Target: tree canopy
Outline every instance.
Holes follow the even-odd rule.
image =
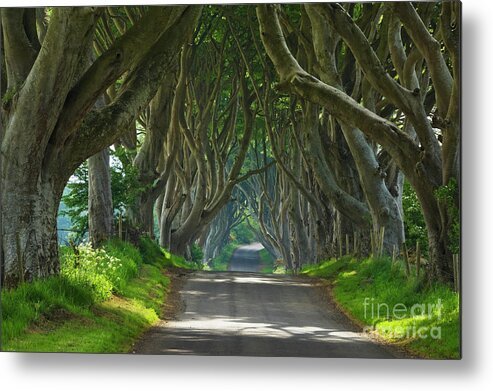
[[[78,181],[71,180],[65,205],[83,208],[88,203],[87,227],[95,245],[116,234],[116,218],[121,213],[129,230],[155,238],[174,253],[196,258],[200,246],[205,260],[214,256],[226,245],[232,230],[247,227],[270,253],[295,271],[304,265],[347,253],[388,255],[400,251],[406,240],[426,241],[427,273],[430,280],[453,281],[452,255],[459,251],[460,127],[460,2],[425,3],[392,2],[263,5],[2,8],[2,21],[2,107],[1,178],[3,279],[7,286],[59,272],[56,217],[63,191],[75,171]],[[86,228],[82,209],[72,209],[73,216]]]

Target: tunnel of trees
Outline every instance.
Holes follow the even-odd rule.
[[[1,9],[2,33],[2,116],[0,170],[2,282],[7,288],[35,278],[50,276],[59,272],[57,218],[62,196],[78,231],[87,231],[94,246],[117,234],[122,225],[134,235],[148,235],[173,252],[188,257],[200,246],[205,261],[217,255],[228,242],[233,229],[243,226],[290,270],[352,251],[367,256],[379,241],[382,256],[400,250],[405,240],[420,240],[427,256],[428,279],[449,283],[453,280],[452,255],[459,252],[460,100],[460,6],[457,2],[429,3],[393,3],[219,6],[8,8]]]

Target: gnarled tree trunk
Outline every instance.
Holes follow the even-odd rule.
[[[63,189],[73,171],[86,159],[115,142],[140,110],[152,99],[162,78],[169,70],[168,66],[173,60],[196,26],[202,7],[177,7],[178,14],[169,27],[170,9],[164,9],[148,13],[138,25],[95,61],[84,74],[83,69],[87,53],[93,42],[93,34],[98,11],[89,7],[54,8],[41,48],[32,55],[26,55],[25,49],[31,53],[34,46],[18,38],[27,33],[24,24],[2,23],[6,45],[5,55],[8,66],[8,83],[12,96],[9,102],[5,102],[2,120],[4,135],[1,146],[0,165],[2,216],[3,272],[2,277],[6,286],[11,287],[22,281],[57,274],[59,267],[56,228],[56,216]],[[124,71],[128,71],[126,80],[114,102],[103,109],[90,111],[99,97]],[[2,9],[2,21],[8,21],[13,13],[22,19],[24,9],[8,10]],[[141,34],[150,40],[142,40]]]
[[[35,278],[46,277],[58,273],[59,269],[58,256],[57,225],[57,213],[64,185],[64,181],[55,181],[48,175],[33,176],[33,172],[15,168],[16,175],[2,181],[2,223],[3,233],[2,237],[3,257],[4,261],[2,265],[3,286],[8,288],[16,286],[19,282],[30,281]]]

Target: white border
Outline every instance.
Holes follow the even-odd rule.
[[[193,389],[198,391],[213,389],[292,390],[302,391],[307,390],[408,390],[463,390],[489,389],[493,381],[492,347],[493,253],[491,246],[493,227],[492,201],[493,193],[493,177],[491,173],[493,153],[493,96],[492,73],[493,1],[463,0],[463,157],[463,317],[464,325],[462,361],[434,361],[335,359],[287,359],[200,357],[126,356],[58,354],[45,355],[0,353],[0,385],[1,389],[72,390],[152,390]],[[136,4],[134,1],[50,1],[50,5]],[[43,6],[47,1],[8,1],[2,2],[2,6]],[[146,1],[145,4],[165,4],[161,1]],[[207,3],[222,3],[216,0]],[[201,3],[186,1],[182,3]]]

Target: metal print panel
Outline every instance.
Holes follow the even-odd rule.
[[[460,262],[461,2],[403,2],[155,6],[2,8],[0,208],[2,350],[12,352],[74,352],[191,355],[460,359],[461,355],[460,322]]]

